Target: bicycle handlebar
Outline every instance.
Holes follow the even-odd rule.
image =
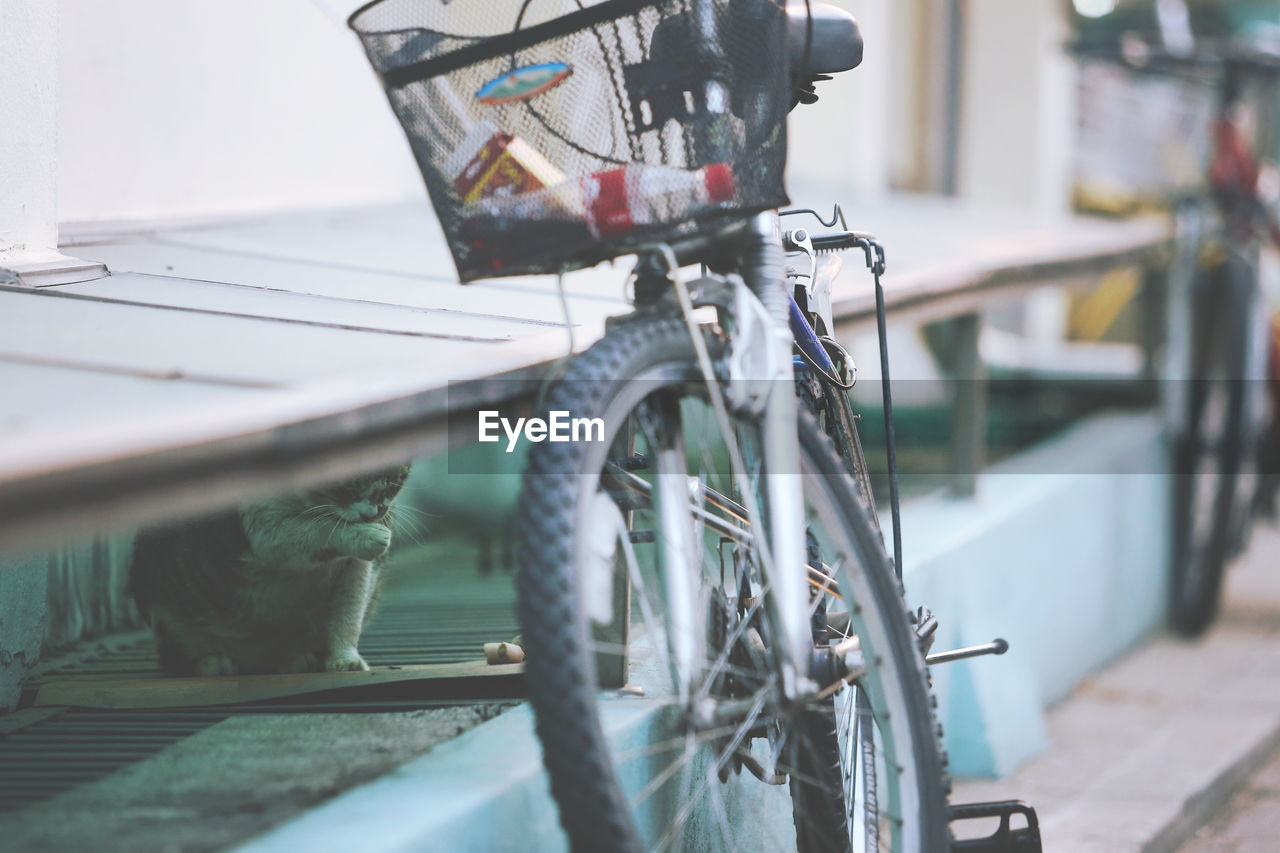
[[[843,231],[811,236],[811,240],[814,250],[820,252],[840,251],[860,247],[862,240],[870,238],[870,235],[847,231]]]

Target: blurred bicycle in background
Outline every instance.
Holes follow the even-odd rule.
[[[1167,141],[1201,149],[1183,160],[1202,160],[1199,181],[1173,187],[1167,198],[1176,220],[1176,246],[1169,279],[1163,383],[1174,478],[1170,624],[1182,634],[1199,634],[1217,613],[1225,567],[1246,546],[1254,510],[1272,503],[1279,446],[1268,364],[1278,364],[1272,316],[1276,308],[1263,298],[1261,253],[1280,244],[1276,214],[1280,177],[1267,158],[1277,151],[1277,80],[1280,76],[1280,25],[1257,26],[1265,3],[1188,3],[1183,0],[1117,3],[1112,0],[1075,0],[1078,35],[1072,51],[1084,61],[1104,62],[1138,78],[1162,77],[1179,81],[1185,104],[1208,106],[1198,123],[1191,108],[1182,117],[1190,139]],[[1116,213],[1141,201],[1091,194],[1085,204]],[[1169,173],[1168,162],[1155,158],[1151,168]]]

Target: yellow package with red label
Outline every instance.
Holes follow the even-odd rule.
[[[566,177],[540,153],[522,139],[498,130],[487,122],[481,122],[474,127],[445,165],[453,177],[455,189],[464,202],[473,202],[480,199],[518,195],[542,189],[563,182]]]

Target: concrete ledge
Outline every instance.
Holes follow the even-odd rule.
[[[933,680],[953,773],[966,776],[1002,776],[1047,747],[1044,710],[1069,693],[1082,678],[1150,634],[1162,622],[1168,561],[1169,486],[1159,415],[1153,413],[1103,415],[1082,421],[1057,436],[982,472],[975,498],[933,497],[911,502],[903,511],[905,580],[909,602],[926,604],[938,614],[941,625],[934,650],[972,645],[1003,637],[1011,643],[1008,654],[934,667]]]
[[[46,252],[34,257],[0,261],[0,275],[0,283],[32,287],[44,287],[97,280],[109,274],[106,265],[100,262],[79,259],[56,252]]]
[[[500,716],[375,781],[347,793],[293,821],[238,848],[243,853],[307,850],[453,851],[512,850],[567,851],[567,847],[543,769],[530,709],[525,705]]]
[[[301,850],[447,851],[454,853],[501,851],[562,851],[568,849],[542,763],[541,746],[534,732],[532,710],[526,705],[510,711],[369,784],[346,793],[299,818],[236,849],[242,853],[272,853]],[[788,787],[766,786],[747,774],[724,783],[714,782],[714,794],[706,794],[707,808],[698,808],[690,820],[691,843],[685,849],[712,849],[698,839],[716,832],[713,813],[719,811],[734,830],[750,826],[748,837],[738,839],[738,850],[778,853],[796,849]],[[634,753],[637,765],[648,765],[652,744],[667,740],[662,704],[651,700],[620,699],[609,701],[603,721],[616,751]],[[638,820],[652,829],[669,826],[671,815],[686,803],[672,785],[660,788]],[[634,796],[644,784],[648,774],[643,772],[629,789]],[[696,791],[706,768],[695,768],[693,783]]]
[[[1084,681],[1077,691],[1047,714],[1047,736],[1052,747],[1007,779],[996,782],[964,782],[956,786],[956,802],[1018,796],[1038,807],[1046,849],[1066,853],[1105,851],[1173,852],[1214,814],[1280,744],[1280,584],[1273,558],[1280,545],[1280,529],[1266,527],[1257,529],[1252,547],[1228,577],[1228,605],[1221,624],[1197,642],[1164,636]]]

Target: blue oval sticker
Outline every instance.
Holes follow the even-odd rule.
[[[545,92],[563,82],[573,72],[570,64],[559,62],[532,64],[512,70],[487,83],[476,92],[475,97],[481,102],[488,105],[499,105],[527,100]]]

